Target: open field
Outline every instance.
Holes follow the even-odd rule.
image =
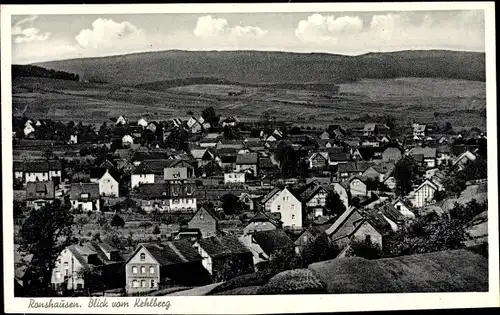
[[[134,120],[143,117],[156,120],[166,120],[176,117],[187,118],[190,110],[197,116],[205,107],[212,106],[223,116],[235,115],[248,120],[257,120],[266,112],[278,119],[284,119],[301,125],[322,126],[338,122],[346,127],[364,125],[355,119],[368,113],[372,115],[392,115],[397,118],[399,124],[410,123],[412,119],[426,123],[450,121],[455,129],[476,127],[485,128],[486,122],[480,111],[485,109],[485,82],[450,79],[423,78],[367,79],[352,83],[340,84],[339,94],[304,90],[263,87],[244,87],[245,93],[238,96],[228,96],[226,92],[234,86],[206,84],[166,88],[164,91],[142,89],[134,87],[67,81],[39,78],[15,78],[13,85],[13,112],[19,114],[23,112],[30,117],[39,118],[48,118],[65,121],[71,120],[99,124],[121,114]]]

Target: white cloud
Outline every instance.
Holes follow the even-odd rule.
[[[196,25],[193,31],[193,34],[198,37],[210,38],[217,37],[224,37],[236,39],[239,38],[252,38],[261,37],[267,34],[267,30],[264,30],[258,27],[252,26],[237,26],[231,27],[226,19],[220,18],[215,18],[210,15],[206,15],[198,18]]]
[[[75,38],[79,45],[83,48],[90,49],[112,48],[116,45],[125,42],[130,45],[132,40],[141,39],[144,35],[143,31],[131,23],[126,21],[120,22],[116,22],[111,19],[107,19],[97,18],[92,24],[92,29],[82,29]]]
[[[11,32],[14,39],[15,44],[28,43],[35,41],[45,41],[50,37],[51,33],[49,32],[42,32],[37,28],[33,26],[34,22],[37,18],[37,16],[31,16],[21,20],[15,23]],[[26,27],[27,24],[31,27]]]
[[[300,20],[294,34],[303,42],[316,42],[320,43],[325,42],[336,42],[343,36],[349,35],[350,36],[360,33],[363,29],[363,22],[359,17],[341,16],[343,17],[328,16],[324,16],[320,14],[313,14],[306,19],[308,20]]]

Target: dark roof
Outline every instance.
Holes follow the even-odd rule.
[[[317,225],[309,227],[306,231],[307,231],[313,236],[317,236],[325,232],[331,225],[332,224],[323,224],[321,225]]]
[[[379,208],[379,209],[387,218],[396,223],[398,223],[400,221],[404,220],[405,217],[402,214],[402,213],[397,210],[391,203],[388,203]]]
[[[24,165],[22,161],[13,161],[13,170],[16,171],[23,171],[24,169]]]
[[[54,182],[50,181],[46,181],[42,182],[28,182],[26,185],[26,200],[47,199],[54,199],[55,197],[55,193]],[[39,195],[42,194],[41,196]]]
[[[88,199],[94,200],[99,198],[99,184],[97,183],[72,183],[70,189],[70,199],[73,200],[77,200],[81,198],[81,194],[89,194],[89,198]]]
[[[350,154],[337,150],[329,150],[329,155],[330,161],[349,161],[350,159]]]
[[[201,239],[197,241],[200,246],[205,250],[210,257],[217,257],[234,254],[239,254],[250,253],[250,250],[240,242],[236,236],[230,235],[216,237],[215,236],[205,239]]]
[[[182,159],[160,159],[156,160],[144,160],[133,170],[132,174],[149,174],[153,173],[159,175],[164,175],[164,168],[172,167],[176,165],[182,161],[187,161]]]
[[[371,166],[376,164],[369,162],[364,162],[358,161],[360,162],[356,162],[342,163],[338,165],[338,171],[339,173],[350,172],[364,172]]]
[[[191,245],[189,241],[185,240],[175,240],[161,245],[155,244],[143,244],[142,246],[147,249],[152,256],[156,259],[161,266],[165,266],[185,263],[202,260],[202,257],[198,253]]]
[[[253,152],[250,153],[240,154],[237,155],[236,164],[246,164],[244,165],[253,164],[258,164],[258,154]]]
[[[27,172],[46,172],[50,170],[60,170],[62,169],[61,162],[58,160],[52,160],[48,162],[45,160],[40,160],[36,161],[24,162],[24,171]]]
[[[211,209],[205,206],[201,206],[193,215],[190,220],[196,216],[198,212],[203,211],[204,211],[210,215],[210,216],[216,220],[220,220],[220,219],[216,213]]]
[[[253,216],[248,222],[250,223],[257,222],[269,222],[274,225],[278,227],[278,223],[274,220],[276,219],[272,218],[265,213],[263,212],[259,212]]]
[[[253,233],[253,239],[262,249],[267,255],[269,255],[277,250],[290,248],[294,248],[294,243],[287,235],[282,229],[276,229],[274,230],[260,231]]]
[[[381,211],[380,211],[376,209],[370,209],[372,210],[365,211],[363,214],[367,222],[368,221],[380,234],[384,235],[389,234],[392,229],[390,225],[383,216]]]
[[[278,188],[276,187],[272,189],[268,194],[264,196],[261,200],[262,203],[265,203],[270,199],[276,194],[280,192],[281,190]]]
[[[139,198],[144,199],[170,198],[170,188],[168,184],[166,183],[148,183],[146,184],[142,184],[137,187],[135,192],[134,195]]]
[[[363,218],[362,214],[354,207],[350,207],[350,208],[343,212],[343,214],[327,229],[325,231],[333,241],[346,237],[349,237],[355,230],[358,225],[350,224],[345,224],[346,221],[353,216],[350,222],[352,223],[356,222],[357,223],[362,222]]]

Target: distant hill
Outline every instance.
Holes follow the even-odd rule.
[[[217,78],[217,80],[254,84],[326,84],[352,82],[364,78],[428,77],[435,78],[448,78],[485,81],[485,54],[478,52],[465,52],[436,50],[426,51],[405,51],[386,53],[372,53],[356,56],[348,56],[319,53],[300,53],[245,51],[186,51],[173,50],[169,51],[140,53],[96,58],[75,59],[37,63],[37,66],[75,73],[79,74],[82,79],[90,81],[134,85],[190,78]]]
[[[52,69],[47,69],[42,67],[31,65],[12,65],[12,78],[25,77],[34,77],[49,78],[75,81],[79,81],[79,77],[78,74],[70,73],[62,71],[56,71]]]

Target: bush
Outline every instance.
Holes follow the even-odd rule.
[[[319,279],[308,269],[295,269],[282,272],[270,279],[268,283],[261,287],[256,293],[260,295],[271,294],[321,294],[327,293],[326,285]]]
[[[156,235],[161,233],[159,226],[156,225],[153,230],[152,233],[155,234],[156,234]]]
[[[124,227],[125,225],[125,221],[117,214],[115,214],[112,219],[110,224],[112,225],[110,226],[120,227]]]

